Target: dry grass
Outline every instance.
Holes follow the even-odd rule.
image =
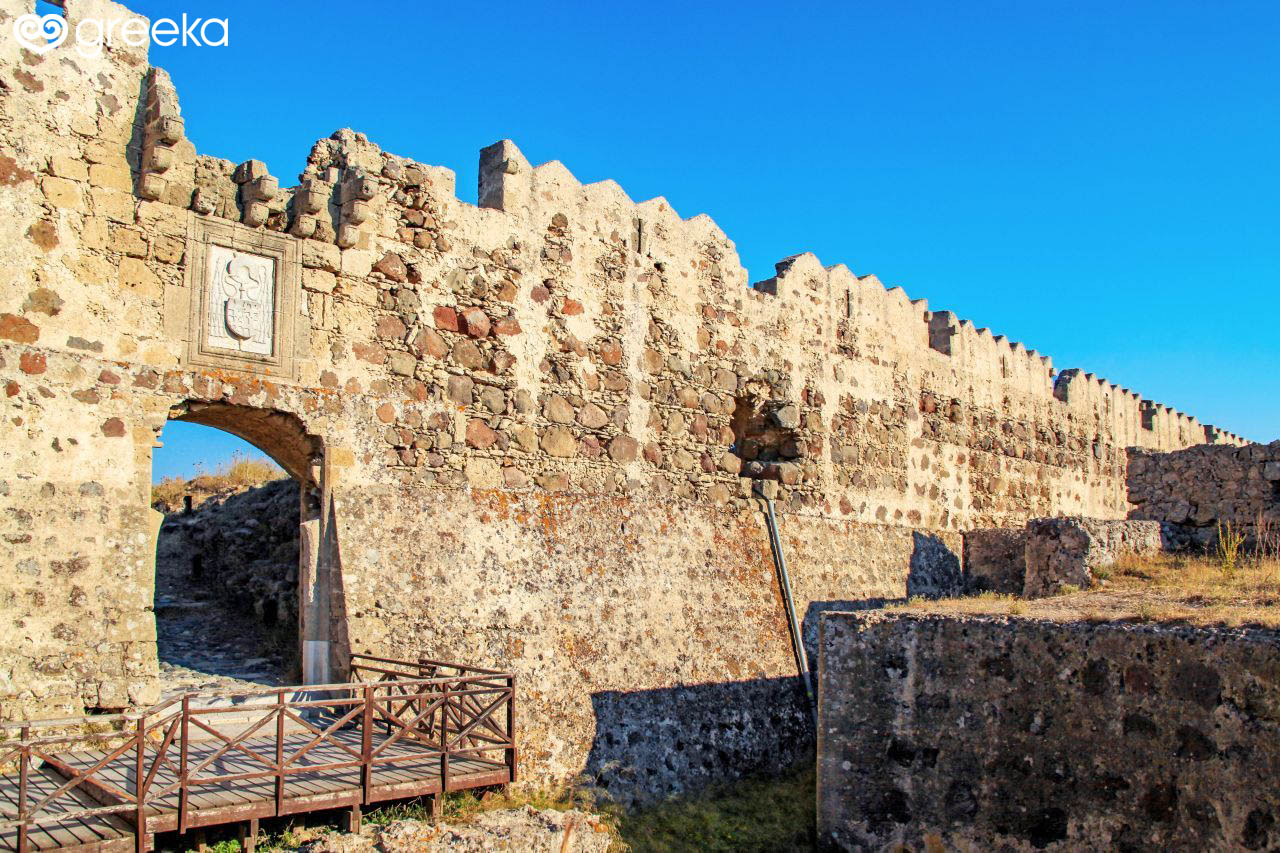
[[[1216,534],[1211,554],[1225,575],[1229,577],[1233,575],[1243,556],[1246,537],[1244,533],[1229,521],[1217,523]]]
[[[1174,555],[1123,558],[1109,568],[1108,577],[1092,590],[1072,590],[1047,599],[1025,600],[1012,596],[987,593],[978,596],[935,601],[913,600],[893,607],[918,612],[1018,616],[1066,621],[1124,621],[1207,626],[1280,628],[1280,559],[1272,552],[1238,555],[1233,566],[1226,566],[1221,556],[1193,557]]]
[[[1275,561],[1280,562],[1280,523],[1264,514],[1259,512],[1254,521],[1254,557],[1258,562]]]
[[[286,473],[273,462],[267,459],[237,453],[212,472],[206,473],[197,464],[198,475],[189,480],[176,477],[167,478],[152,486],[152,505],[161,504],[173,510],[181,506],[184,494],[209,494],[222,493],[240,488],[256,486],[287,477]]]

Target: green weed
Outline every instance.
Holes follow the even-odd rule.
[[[617,812],[620,847],[639,853],[654,851],[801,851],[816,849],[815,806],[815,769],[813,764],[807,764],[771,779],[748,779],[722,785],[695,796],[675,799],[643,809]]]

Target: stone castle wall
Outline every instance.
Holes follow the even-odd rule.
[[[818,817],[820,842],[834,849],[967,849],[1046,850],[1273,849],[1280,841],[1280,799],[1274,787],[1258,783],[1280,771],[1280,699],[1275,676],[1280,659],[1275,632],[980,617],[880,613],[824,615],[822,622],[818,756]]]
[[[1248,546],[1274,550],[1277,546],[1276,531],[1280,529],[1280,441],[1268,445],[1192,447],[1174,452],[1163,453],[1134,449],[1129,452],[1128,499],[1133,505],[1132,518],[1165,522],[1181,546],[1196,548],[1212,547],[1219,524],[1228,524],[1249,537]],[[1264,528],[1259,542],[1259,523]]]
[[[557,161],[534,168],[509,141],[482,151],[478,207],[456,198],[453,172],[385,153],[359,133],[341,131],[315,145],[297,187],[287,188],[257,160],[238,165],[198,154],[186,137],[174,87],[142,50],[117,45],[90,59],[60,48],[40,57],[0,39],[0,377],[4,440],[0,444],[0,615],[11,628],[0,637],[0,715],[79,711],[147,701],[157,690],[152,596],[157,515],[148,508],[152,447],[170,417],[223,427],[256,443],[302,483],[301,565],[303,662],[312,678],[337,677],[350,650],[434,656],[514,668],[521,680],[523,750],[532,779],[618,772],[612,719],[737,686],[791,696],[793,663],[760,513],[748,496],[755,478],[777,494],[800,612],[904,594],[925,563],[960,551],[960,532],[1062,513],[1124,518],[1126,447],[1166,450],[1238,439],[1077,370],[1055,373],[1048,358],[807,253],[778,263],[777,276],[750,289],[733,244],[705,215],[682,220],[663,198],[633,203],[614,182],[582,185]],[[702,724],[690,762],[769,761],[747,732],[785,729],[803,710],[755,701]],[[663,750],[688,734],[651,727],[631,734],[628,772],[679,781]],[[71,1],[68,16],[125,17],[123,6]],[[5,32],[26,4],[0,0]]]

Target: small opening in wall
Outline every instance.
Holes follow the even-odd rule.
[[[797,405],[781,401],[765,401],[752,396],[743,396],[736,399],[731,425],[734,436],[732,452],[743,461],[742,476],[762,479],[778,479],[780,464],[803,456],[804,449],[797,434],[799,413]]]

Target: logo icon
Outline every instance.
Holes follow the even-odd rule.
[[[18,17],[15,21],[13,29],[14,36],[23,47],[37,54],[47,53],[62,44],[67,39],[68,29],[65,19],[59,14],[47,14],[42,17],[31,12]]]

